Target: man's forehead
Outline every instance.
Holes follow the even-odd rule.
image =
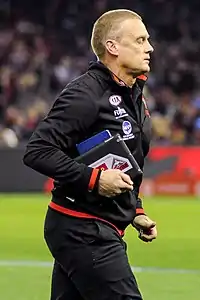
[[[122,23],[122,27],[121,28],[123,33],[124,33],[129,36],[134,37],[146,36],[149,37],[149,34],[142,20],[134,18],[135,19],[130,19],[126,20]]]

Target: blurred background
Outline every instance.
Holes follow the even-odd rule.
[[[48,112],[56,96],[70,80],[85,72],[90,61],[95,59],[90,47],[90,39],[93,22],[103,13],[110,9],[125,8],[134,10],[142,16],[151,36],[151,41],[155,49],[152,57],[151,70],[144,93],[151,115],[153,127],[152,147],[145,164],[145,176],[141,191],[147,211],[158,221],[160,237],[156,242],[149,246],[144,245],[136,239],[132,229],[128,230],[129,255],[132,266],[136,267],[137,278],[144,292],[144,299],[153,300],[166,299],[175,300],[198,299],[197,288],[200,283],[200,264],[198,258],[200,247],[199,229],[200,163],[200,16],[200,4],[198,0],[178,0],[174,1],[156,0],[46,0],[0,0],[0,156],[1,176],[0,185],[0,291],[3,300],[48,299],[49,289],[51,259],[42,239],[42,228],[46,207],[50,198],[49,193],[52,187],[52,180],[40,175],[24,166],[21,159],[27,142],[37,124]],[[12,290],[8,288],[11,281],[16,283]]]

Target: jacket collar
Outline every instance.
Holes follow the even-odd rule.
[[[92,71],[97,74],[104,78],[107,81],[117,84],[118,86],[125,87],[129,88],[122,80],[108,69],[102,62],[98,61],[96,62],[90,62],[89,66],[88,71]],[[137,77],[136,81],[141,89],[142,90],[146,81],[147,81],[147,76],[143,75],[141,75]]]

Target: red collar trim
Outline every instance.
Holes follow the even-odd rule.
[[[113,80],[118,84],[121,86],[127,86],[126,83],[113,73],[111,73],[112,75]]]
[[[136,78],[144,81],[147,81],[148,77],[145,75],[141,75]]]
[[[127,86],[126,83],[113,73],[111,72],[112,77],[115,82],[121,86]],[[146,82],[147,78],[147,76],[143,75],[138,76],[136,79],[138,79],[142,80]]]

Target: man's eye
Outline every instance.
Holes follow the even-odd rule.
[[[142,37],[138,39],[138,43],[140,43],[140,44],[144,42],[145,40],[145,38],[142,38]]]

